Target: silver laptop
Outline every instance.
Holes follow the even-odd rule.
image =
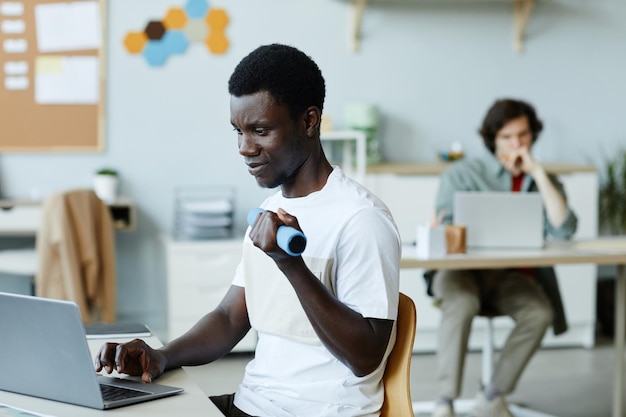
[[[17,393],[99,409],[109,409],[172,395],[182,392],[182,388],[170,387],[157,384],[148,384],[133,380],[99,375],[95,372],[78,306],[72,302],[6,293],[0,293],[0,389]]]
[[[544,244],[544,226],[543,205],[539,193],[491,192],[455,192],[454,198],[453,223],[466,226],[466,244],[468,248],[500,248],[504,249],[521,248],[542,248]]]

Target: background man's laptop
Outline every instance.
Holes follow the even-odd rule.
[[[539,193],[489,192],[455,192],[454,199],[453,223],[466,226],[466,243],[468,248],[542,248],[544,244],[543,228],[543,205]]]
[[[155,384],[147,384],[127,379],[109,377],[96,374],[88,346],[83,325],[77,305],[73,302],[63,301],[5,293],[0,292],[0,334],[2,338],[0,345],[0,390],[9,391],[99,409],[109,409],[172,395],[183,391],[183,389]],[[112,399],[106,399],[110,394]],[[114,390],[113,394],[106,393]]]

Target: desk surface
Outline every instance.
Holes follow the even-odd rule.
[[[586,241],[560,241],[548,242],[544,249],[483,249],[469,250],[463,254],[451,254],[440,257],[424,258],[417,258],[415,246],[404,246],[402,251],[401,268],[447,269],[474,269],[553,266],[560,264],[569,264],[592,263],[600,265],[626,264],[626,237],[605,237]]]
[[[138,404],[105,411],[62,403],[0,391],[0,402],[12,406],[39,413],[56,417],[93,417],[100,416],[111,417],[116,416],[133,417],[138,416],[155,417],[188,416],[223,417],[222,413],[215,406],[188,375],[183,369],[166,372],[157,382],[166,385],[181,387],[186,390],[182,393],[174,396]],[[88,341],[93,357],[106,340],[100,339],[93,339]],[[154,337],[143,339],[153,346],[159,346],[160,342]],[[129,339],[116,339],[123,342]]]
[[[384,174],[407,175],[439,175],[449,168],[452,162],[432,161],[431,162],[383,163],[371,165],[367,166],[367,172],[371,174]],[[586,172],[597,172],[597,168],[589,165],[579,165],[559,163],[548,163],[544,164],[546,171],[557,175]]]

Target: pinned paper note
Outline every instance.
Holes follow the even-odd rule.
[[[35,74],[59,74],[63,72],[63,62],[65,58],[64,56],[54,55],[47,55],[43,56],[38,56],[35,61]]]
[[[4,83],[6,90],[23,90],[28,89],[29,85],[29,80],[27,76],[7,76]]]
[[[0,16],[13,17],[22,16],[24,12],[24,6],[22,2],[14,1],[4,1],[0,3]]]
[[[79,1],[81,2],[39,4],[35,6],[35,19],[37,46],[40,52],[53,52],[98,49],[101,45],[101,26],[99,5],[97,1]]]
[[[99,100],[99,59],[94,56],[38,56],[35,61],[35,101],[39,104],[97,104]]]
[[[1,22],[0,27],[0,32],[7,34],[23,34],[25,31],[25,24],[24,20],[18,19],[6,19]]]
[[[5,53],[25,53],[28,49],[28,44],[26,39],[5,39],[3,42],[3,49]]]
[[[5,75],[26,75],[28,72],[28,62],[24,61],[8,61],[4,63],[4,71]]]

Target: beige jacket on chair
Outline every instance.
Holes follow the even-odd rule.
[[[37,235],[36,247],[39,259],[38,270],[35,279],[36,296],[74,301],[78,304],[82,318],[85,323],[102,321],[115,322],[116,290],[115,257],[114,250],[114,228],[109,208],[89,189],[81,189],[58,193],[51,196],[44,201],[41,225]]]

